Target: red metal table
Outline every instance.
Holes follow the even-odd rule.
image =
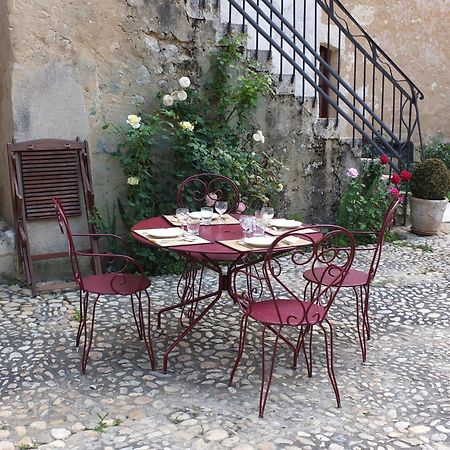
[[[206,244],[202,244],[162,247],[139,235],[134,231],[155,228],[164,228],[173,226],[165,217],[157,217],[144,220],[136,224],[131,230],[134,238],[144,244],[166,249],[174,252],[186,259],[186,265],[179,282],[177,292],[181,303],[164,308],[158,312],[158,328],[160,328],[161,313],[176,308],[182,308],[180,321],[183,326],[183,314],[186,306],[190,306],[188,316],[189,322],[184,329],[171,345],[165,350],[163,360],[163,371],[166,373],[169,355],[174,349],[192,330],[196,325],[211,309],[221,297],[224,290],[230,293],[230,286],[231,274],[236,265],[248,255],[258,253],[263,256],[267,249],[249,249],[242,252],[223,245],[219,241],[238,239],[243,238],[243,232],[239,224],[224,224],[207,226],[203,225],[200,228],[200,236],[210,242]],[[204,268],[209,268],[218,275],[217,289],[205,294],[201,293]],[[197,315],[196,307],[199,301],[210,299],[201,313]]]

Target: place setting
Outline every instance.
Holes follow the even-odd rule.
[[[199,219],[201,225],[234,225],[239,223],[238,220],[229,214],[225,214],[228,208],[228,203],[224,201],[215,201],[214,208],[210,206],[202,207],[200,211],[191,211],[187,208],[178,208],[175,215],[163,215],[163,217],[175,226],[180,226],[184,225],[188,218],[191,219]],[[183,210],[183,212],[179,214],[179,210]]]
[[[219,241],[220,243],[239,251],[249,251],[249,249],[257,250],[266,249],[271,246],[277,237],[289,231],[297,229],[302,227],[302,222],[281,218],[274,218],[274,209],[271,207],[264,207],[260,210],[257,210],[253,216],[247,215],[241,215],[239,219],[239,223],[243,231],[243,237],[239,239]],[[295,236],[288,236],[277,244],[276,248],[286,248],[312,244],[309,239],[302,239]],[[301,229],[299,232],[304,234],[317,232],[315,229]]]
[[[197,215],[192,215],[187,208],[178,208],[174,217],[178,220],[178,225],[173,227],[136,230],[133,231],[151,242],[163,247],[168,247],[186,245],[207,244],[211,242],[200,237],[199,232],[201,222],[201,218]]]

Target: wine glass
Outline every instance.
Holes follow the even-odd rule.
[[[223,222],[223,214],[227,211],[228,205],[226,201],[216,201],[214,206],[217,213],[219,214],[220,218],[220,222]]]
[[[240,241],[241,244],[245,243],[245,240],[248,236],[248,232],[252,230],[253,228],[254,218],[253,216],[245,215],[240,215],[239,220],[240,225],[243,230],[244,234],[244,237]]]
[[[184,226],[187,225],[187,222],[189,214],[189,209],[187,208],[177,208],[176,211],[176,217],[180,223],[181,224],[181,228],[184,232]]]
[[[269,222],[274,216],[274,208],[270,207],[263,207],[261,210],[262,214],[266,217]]]

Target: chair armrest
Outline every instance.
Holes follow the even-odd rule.
[[[96,258],[97,257],[102,258],[106,257],[112,259],[125,261],[125,265],[122,269],[118,271],[112,272],[112,274],[115,274],[111,282],[111,286],[114,291],[118,294],[124,295],[128,293],[115,288],[114,283],[120,289],[120,281],[128,271],[126,273],[125,270],[130,264],[134,266],[134,268],[139,274],[143,280],[147,280],[151,285],[151,280],[147,278],[144,272],[142,265],[132,257],[125,255],[110,253],[106,253],[86,252],[76,251],[76,256]],[[141,291],[144,287],[144,281],[143,281]]]

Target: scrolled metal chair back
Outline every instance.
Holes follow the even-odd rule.
[[[279,322],[285,324],[286,318],[283,314],[281,304],[286,301],[295,301],[299,303],[295,313],[287,318],[287,325],[295,326],[306,323],[312,325],[323,320],[332,304],[353,261],[355,254],[355,241],[351,233],[344,228],[332,225],[319,225],[314,227],[317,233],[304,233],[302,229],[289,231],[276,238],[265,254],[258,263],[251,257],[233,271],[231,290],[233,299],[237,302],[244,314],[250,314],[255,302],[274,301]],[[301,272],[308,269],[317,270],[318,275],[317,284],[313,285],[302,284]],[[296,247],[290,250],[285,247],[280,249],[279,244],[295,242]]]
[[[177,192],[177,204],[181,207],[186,207],[199,209],[204,206],[214,206],[216,201],[228,201],[228,206],[227,213],[236,213],[240,202],[240,193],[238,187],[232,180],[225,176],[217,174],[207,173],[201,173],[189,177],[182,181]]]
[[[381,256],[383,244],[387,233],[393,225],[395,221],[396,212],[401,200],[399,198],[395,198],[391,203],[384,217],[381,229],[379,230],[375,251],[373,255],[369,271],[369,275],[368,278],[370,283],[373,280],[376,274],[379,264]]]
[[[278,306],[280,300],[292,300],[297,301],[299,306],[294,314],[284,319],[290,325],[295,326],[304,323],[312,325],[322,321],[327,314],[353,261],[355,253],[355,241],[351,233],[344,228],[332,225],[319,225],[314,227],[318,233],[304,233],[301,229],[287,232],[276,239],[268,250],[263,263],[262,272],[272,299],[276,299],[275,303],[279,320],[283,321],[281,310]],[[319,273],[316,286],[304,286],[301,290],[299,282],[302,278],[299,272],[312,268],[314,273]],[[282,242],[297,242],[300,246],[290,251],[288,260],[281,263],[279,259],[282,254],[277,247]],[[284,266],[287,270],[285,275],[283,271]],[[288,274],[290,268],[292,273]]]
[[[68,219],[63,206],[60,200],[55,197],[53,201],[55,207],[56,215],[57,220],[62,234],[65,234],[66,236],[68,247],[69,258],[74,279],[78,286],[82,289],[84,289],[83,286],[82,276],[79,262],[77,256],[77,251],[74,242],[73,237]]]

